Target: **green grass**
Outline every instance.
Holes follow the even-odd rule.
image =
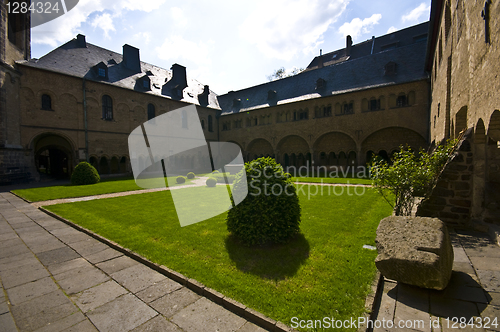
[[[295,182],[314,183],[337,184],[364,184],[369,185],[373,184],[371,179],[361,178],[345,178],[339,177],[335,178],[313,177],[292,177],[292,181]]]
[[[374,263],[376,252],[361,248],[364,244],[375,245],[375,232],[380,220],[391,214],[391,207],[371,188],[357,188],[360,195],[354,194],[353,187],[342,187],[298,185],[298,192],[302,210],[301,235],[286,245],[251,248],[242,246],[228,234],[225,223],[226,213],[193,225],[180,227],[169,191],[49,206],[49,210],[126,247],[157,263],[165,265],[218,291],[272,318],[291,326],[292,317],[303,319],[322,319],[327,316],[342,320],[360,316],[364,310],[364,302],[376,270]],[[196,193],[210,195],[213,188],[198,187]],[[328,193],[327,188],[337,188],[336,194]],[[340,188],[344,188],[344,194],[340,195]]]
[[[116,179],[107,179],[96,184],[90,185],[81,185],[79,186],[68,184],[69,185],[45,187],[28,189],[13,190],[14,193],[32,202],[43,201],[57,199],[81,197],[104,194],[140,190],[144,189],[144,188],[137,186],[133,178],[120,178]],[[169,187],[191,184],[192,180],[187,179],[185,183],[181,184],[176,184],[174,179]]]

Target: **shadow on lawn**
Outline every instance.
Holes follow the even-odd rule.
[[[251,247],[247,247],[242,244],[232,235],[227,236],[225,240],[225,246],[231,260],[235,262],[238,269],[242,271],[256,275],[262,278],[278,281],[295,275],[299,268],[309,257],[310,246],[303,234],[299,234],[287,244],[279,245],[271,245]]]

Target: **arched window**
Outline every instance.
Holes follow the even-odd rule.
[[[147,112],[147,116],[148,120],[150,120],[154,118],[155,116],[155,107],[152,103],[148,104]]]
[[[103,95],[102,100],[102,119],[109,121],[113,120],[113,109],[112,100],[110,96],[108,95]]]
[[[204,131],[205,128],[205,123],[203,119],[201,121],[201,126]]]
[[[51,103],[51,97],[47,94],[43,94],[41,98],[41,109],[44,110],[52,110]]]
[[[210,114],[208,117],[208,130],[209,132],[213,132],[213,124],[212,117]]]

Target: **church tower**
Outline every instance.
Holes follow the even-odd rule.
[[[30,12],[25,13],[9,12],[9,8],[12,11],[15,6],[8,6],[9,0],[0,0],[0,9],[1,13],[0,22],[0,185],[26,178],[26,180],[30,178],[29,171],[25,166],[30,164],[26,159],[28,158],[21,143],[20,127],[21,123],[20,104],[19,100],[20,78],[21,74],[18,69],[15,62],[21,60],[29,60],[31,54],[30,35]],[[23,2],[27,3],[28,8],[31,1],[15,1],[18,3]]]

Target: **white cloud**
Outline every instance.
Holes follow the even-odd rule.
[[[166,38],[161,46],[155,48],[157,55],[160,59],[177,61],[188,60],[198,64],[210,64],[211,62],[209,54],[213,44],[212,40],[207,43],[203,42],[195,42],[187,40],[180,36],[175,35],[170,38]]]
[[[424,17],[428,17],[430,12],[430,5],[426,5],[425,3],[421,3],[420,5],[402,17],[402,21],[403,23],[408,22],[418,22],[420,18],[423,15],[427,15]]]
[[[120,1],[113,1],[116,5],[115,4],[115,9],[119,10],[122,8],[128,10],[137,10],[141,11],[150,12],[159,8],[165,1],[166,0],[149,0],[145,1],[129,0],[122,0]]]
[[[142,42],[146,45],[147,45],[150,43],[151,39],[151,33],[149,32],[140,32],[138,33],[133,35],[133,39],[137,41],[141,41]]]
[[[181,8],[177,7],[172,7],[170,10],[171,16],[174,21],[177,25],[181,27],[185,27],[187,25],[188,21],[184,14],[183,10]]]
[[[392,26],[387,30],[387,34],[392,33],[398,30],[398,29],[393,26]]]
[[[105,38],[109,38],[109,32],[112,31],[116,31],[113,24],[113,20],[110,14],[108,13],[104,13],[104,14],[96,16],[92,22],[91,25],[95,28],[97,27],[102,29],[104,32]]]
[[[345,23],[339,28],[339,32],[345,36],[350,35],[354,39],[361,36],[363,34],[368,33],[372,30],[374,25],[378,24],[380,19],[382,18],[382,14],[374,14],[370,17],[362,20],[359,18],[355,18],[350,22]]]
[[[301,50],[306,54],[316,51],[318,45],[322,43],[322,36],[331,24],[336,21],[339,16],[345,9],[350,0],[297,0],[293,1],[281,0],[266,1],[266,0],[253,2],[253,10],[239,27],[240,36],[252,44],[256,45],[259,50],[269,57],[285,60],[289,60]]]
[[[95,26],[103,27],[106,34],[110,31],[114,31],[114,25],[112,20],[116,17],[121,15],[123,11],[136,10],[147,12],[158,9],[166,0],[150,0],[146,1],[126,0],[81,0],[72,10],[56,19],[32,29],[33,37],[32,42],[39,44],[47,44],[55,48],[59,43],[71,40],[78,33],[82,23],[86,22],[92,13],[101,13],[90,23]],[[106,17],[104,11],[107,11],[109,17]],[[100,21],[96,21],[98,17]]]

